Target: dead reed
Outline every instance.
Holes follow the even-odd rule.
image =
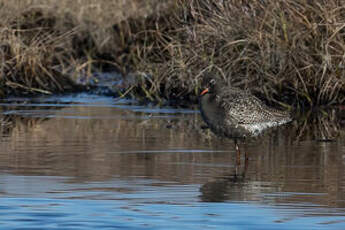
[[[158,95],[168,98],[175,97],[183,99],[187,96],[195,96],[200,89],[203,76],[211,74],[221,76],[232,85],[243,88],[248,88],[254,93],[268,102],[287,107],[314,106],[324,105],[341,104],[345,102],[345,5],[336,0],[325,1],[321,0],[313,1],[235,1],[195,0],[193,1],[181,1],[181,9],[172,16],[165,18],[169,20],[171,27],[163,26],[157,26],[145,32],[146,46],[137,46],[138,53],[141,58],[140,69],[149,73],[153,79],[147,90],[153,95]]]
[[[289,108],[299,108],[308,106],[343,104],[345,100],[345,5],[339,0],[319,0],[313,1],[297,0],[259,1],[175,0],[162,3],[157,0],[144,1],[136,0],[127,1],[95,0],[80,1],[64,0],[58,2],[51,0],[15,0],[11,1],[0,1],[0,14],[4,19],[0,26],[0,55],[1,59],[0,96],[18,92],[41,93],[61,92],[77,87],[71,79],[83,75],[91,76],[94,71],[116,70],[124,74],[134,73],[137,84],[130,86],[130,93],[134,96],[156,101],[196,102],[204,77],[208,75],[216,75],[221,77],[231,85],[248,89],[268,103]]]
[[[73,30],[64,32],[60,31],[53,31],[51,25],[56,19],[52,16],[47,17],[38,10],[32,9],[29,11],[24,11],[20,14],[15,16],[9,15],[2,23],[0,30],[0,56],[1,60],[0,93],[3,96],[13,94],[32,94],[39,93],[50,94],[53,92],[62,92],[77,87],[62,68],[64,63],[68,63],[69,51],[65,45],[73,33]],[[7,9],[3,11],[0,13],[6,13]]]
[[[161,5],[157,0],[143,1],[134,0],[129,3],[122,1],[103,0],[99,1],[93,0],[84,1],[64,0],[58,2],[51,0],[46,1],[40,0],[18,0],[8,1],[0,0],[0,16],[3,20],[0,24],[0,97],[16,94],[34,94],[41,93],[48,94],[83,89],[84,87],[75,83],[78,77],[85,76],[90,77],[94,71],[102,71],[107,68],[123,71],[121,56],[125,52],[121,46],[121,38],[114,28],[116,24],[122,23],[127,17],[143,17],[155,10],[159,10]]]

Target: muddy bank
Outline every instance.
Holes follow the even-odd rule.
[[[136,80],[125,81],[113,94],[124,93],[142,99],[161,102],[170,100],[187,103],[195,103],[205,76],[214,75],[221,77],[230,84],[242,88],[248,89],[271,105],[280,106],[291,109],[311,106],[343,104],[345,100],[344,59],[345,45],[344,41],[345,33],[343,26],[345,10],[339,1],[282,1],[274,2],[264,1],[248,2],[204,0],[190,1],[177,0],[162,3],[156,0],[145,1],[133,0],[128,2],[103,0],[99,1],[89,1],[81,5],[75,1],[65,0],[58,3],[54,1],[1,1],[0,14],[3,19],[0,34],[0,54],[1,60],[0,97],[17,94],[47,94],[78,90],[89,90],[91,85],[97,85],[96,73],[107,71],[115,71]]]

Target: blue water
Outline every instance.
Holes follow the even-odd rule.
[[[241,150],[250,152],[248,165],[236,165],[233,142],[218,138],[200,127],[202,123],[198,110],[141,105],[135,101],[86,94],[43,97],[34,99],[14,98],[0,101],[0,229],[164,229],[302,229],[345,229],[345,143],[340,123],[329,123],[328,133],[334,125],[339,133],[335,142],[318,142],[314,136],[321,130],[312,126],[305,133],[298,122],[265,135],[260,139],[241,144]]]
[[[264,204],[260,202],[238,202],[234,201],[228,202],[200,202],[199,195],[200,185],[180,185],[172,183],[165,183],[148,179],[133,179],[125,180],[115,179],[104,182],[82,184],[74,183],[69,185],[68,181],[72,178],[56,177],[24,176],[1,175],[0,222],[2,229],[226,229],[343,229],[345,222],[344,209],[333,209],[307,204],[294,205],[290,204]]]

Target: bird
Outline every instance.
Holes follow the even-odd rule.
[[[260,135],[264,130],[290,122],[292,120],[291,116],[288,112],[275,109],[268,106],[255,96],[249,92],[239,88],[227,86],[226,84],[219,84],[216,79],[210,79],[205,89],[201,93],[199,97],[199,104],[201,116],[213,133],[214,133],[218,136],[229,138],[234,140],[237,153],[237,161],[239,164],[240,152],[237,140]]]

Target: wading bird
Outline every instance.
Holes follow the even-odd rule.
[[[203,119],[214,133],[219,136],[230,138],[234,140],[237,153],[237,162],[239,165],[240,159],[240,152],[237,140],[259,135],[263,131],[268,128],[278,126],[287,123],[291,121],[291,116],[287,112],[274,109],[269,107],[256,97],[248,92],[234,87],[229,87],[225,85],[217,84],[215,79],[211,79],[208,84],[207,88],[201,92],[199,100],[201,115]],[[245,156],[246,162],[247,160],[247,156]]]

